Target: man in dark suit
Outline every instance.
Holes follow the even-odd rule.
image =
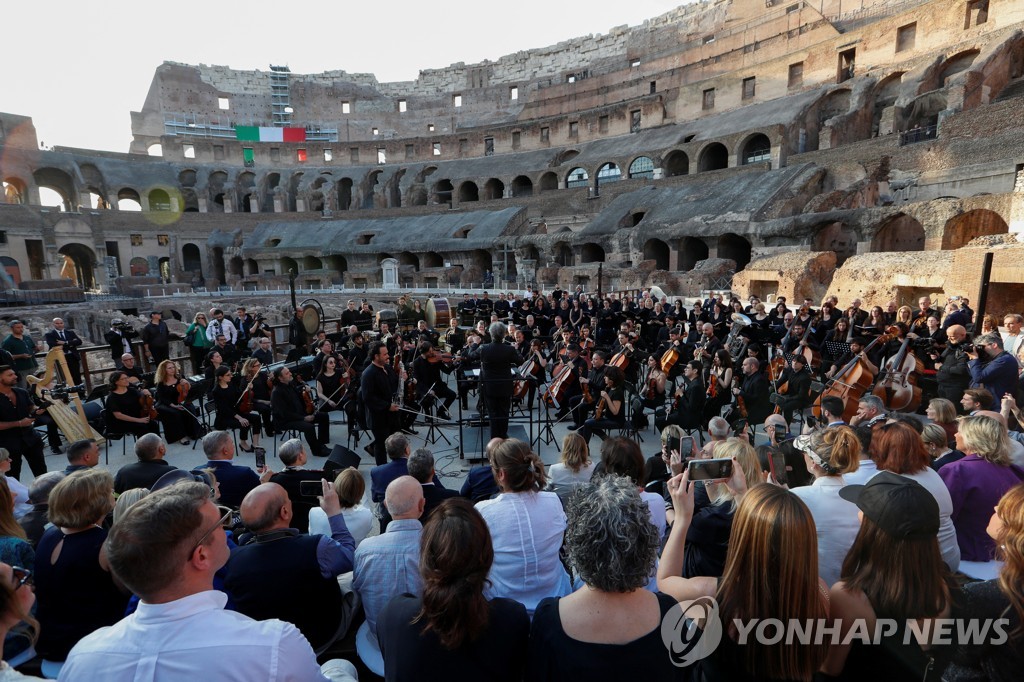
[[[44,335],[48,348],[52,349],[57,346],[61,346],[71,374],[70,381],[74,385],[79,385],[82,381],[79,355],[76,349],[83,344],[82,339],[73,331],[66,329],[62,318],[53,318],[53,329]],[[66,376],[65,381],[70,379]]]
[[[767,379],[760,369],[759,361],[752,357],[746,357],[742,364],[743,379],[741,385],[733,388],[733,392],[738,398],[742,398],[747,415],[747,424],[761,424],[771,411],[771,405],[769,401],[769,388]],[[738,410],[735,414],[739,416]]]
[[[151,433],[138,437],[135,446],[135,451],[138,461],[124,466],[118,470],[114,480],[114,491],[118,494],[133,488],[145,488],[150,489],[163,475],[177,468],[165,461],[166,449],[166,443],[158,434]]]
[[[385,443],[389,436],[398,430],[398,406],[393,400],[398,390],[399,378],[390,364],[390,357],[386,344],[377,342],[370,347],[370,361],[361,375],[359,393],[360,399],[364,407],[374,439],[371,452],[378,466],[386,465]],[[384,488],[380,492],[383,497]]]
[[[780,382],[780,386],[785,385],[787,390],[779,394],[782,399],[779,403],[783,410],[787,423],[792,423],[794,410],[802,410],[810,404],[810,392],[811,376],[806,364],[806,358],[801,355],[794,355],[791,361],[791,368],[787,368],[783,373]]]
[[[435,476],[435,464],[432,452],[426,448],[421,448],[414,451],[407,461],[408,474],[414,478],[421,484],[425,501],[425,506],[420,519],[425,522],[431,511],[446,499],[459,496],[457,491],[447,489],[437,482]]]
[[[122,356],[127,353],[131,354],[131,339],[137,335],[134,331],[130,331],[130,327],[125,326],[123,319],[119,318],[112,319],[110,330],[104,333],[104,338],[110,347],[111,357],[117,369],[123,368],[122,360]]]
[[[280,485],[286,492],[288,497],[292,504],[293,515],[290,527],[298,529],[302,533],[308,533],[308,519],[309,511],[318,504],[316,496],[306,496],[301,494],[300,487],[300,481],[318,481],[328,478],[323,470],[304,469],[308,459],[300,439],[288,439],[278,447],[278,455],[284,467],[283,471],[273,474],[270,478],[270,482]]]
[[[700,361],[694,360],[687,362],[683,371],[684,382],[683,387],[675,393],[678,398],[675,410],[670,414],[656,417],[655,424],[659,431],[669,424],[674,424],[686,429],[698,429],[702,427],[701,421],[706,401],[706,391],[702,378],[702,365]]]
[[[493,322],[488,330],[492,342],[482,345],[476,353],[481,363],[481,388],[490,421],[491,431],[490,438],[507,438],[508,425],[513,389],[513,379],[512,372],[520,363],[520,358],[512,346],[504,342],[508,329],[503,322]]]
[[[167,325],[162,320],[162,312],[153,310],[150,314],[150,322],[143,328],[141,336],[146,354],[150,363],[154,369],[164,360],[169,359],[169,345],[171,338]]]

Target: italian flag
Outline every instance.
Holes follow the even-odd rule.
[[[267,127],[245,126],[236,126],[236,139],[240,141],[267,142],[306,142],[305,128],[289,127]]]

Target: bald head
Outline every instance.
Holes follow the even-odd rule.
[[[421,484],[411,476],[401,476],[390,483],[387,487],[385,494],[385,504],[393,519],[420,519],[425,503]]]
[[[263,483],[252,490],[245,496],[240,507],[241,517],[243,522],[247,528],[256,533],[288,527],[291,519],[291,508],[288,496],[283,487],[275,483]]]
[[[988,410],[979,410],[972,416],[978,416],[987,417],[997,421],[1002,425],[1004,432],[1008,431],[1008,423],[1005,417],[999,412]]]
[[[946,330],[948,338],[956,343],[962,342],[966,337],[966,329],[961,325],[951,325]]]

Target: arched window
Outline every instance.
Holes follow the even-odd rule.
[[[587,187],[589,183],[589,176],[587,172],[584,168],[578,167],[570,171],[566,178],[566,188]]]
[[[654,164],[651,158],[645,156],[641,156],[633,160],[628,169],[628,176],[630,179],[637,178],[649,178],[653,177]]]

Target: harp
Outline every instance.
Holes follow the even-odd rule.
[[[102,445],[106,439],[91,427],[86,418],[83,404],[77,392],[71,391],[69,395],[76,409],[60,400],[47,398],[42,395],[48,391],[47,387],[56,379],[70,378],[71,374],[67,365],[62,348],[57,345],[45,355],[45,372],[42,377],[28,376],[27,381],[35,398],[46,406],[46,410],[70,442],[85,439],[92,439]],[[58,367],[61,372],[57,374]]]

